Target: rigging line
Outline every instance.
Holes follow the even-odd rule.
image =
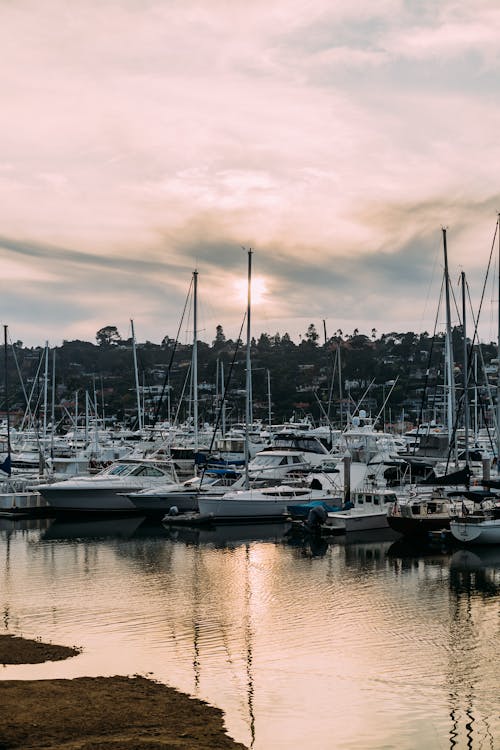
[[[227,377],[225,383],[223,384],[224,388],[223,396],[213,431],[211,441],[208,450],[208,454],[211,454],[216,435],[222,416],[222,412],[227,396],[228,390],[238,351],[242,343],[242,334],[247,315],[245,311],[243,318],[235,348]],[[203,468],[199,486],[202,484],[206,469],[206,464]]]
[[[437,239],[435,245],[434,260],[433,265],[431,273],[431,280],[428,285],[427,289],[427,293],[424,305],[422,311],[420,328],[424,330],[423,320],[428,306],[433,280],[438,263],[438,259],[440,252],[440,246]]]
[[[191,373],[191,363],[190,363],[186,373],[186,377],[185,377],[183,386],[178,405],[176,415],[175,413],[174,421],[172,426],[174,427],[178,425],[178,419],[180,412],[181,407],[183,403],[184,395],[187,383],[190,381]]]
[[[24,428],[26,419],[28,416],[28,429],[34,427],[36,419],[36,412],[39,405],[41,396],[39,395],[33,411],[31,408],[31,402],[38,384],[40,373],[44,360],[44,352],[42,349],[33,382],[32,388],[28,397],[25,391],[21,373],[20,372],[16,356],[15,359],[18,371],[26,401],[27,408],[20,427],[19,429],[21,432]]]
[[[374,424],[377,424],[378,420],[379,420],[382,413],[396,385],[399,378],[399,374],[397,376],[389,392],[389,393],[385,399],[381,408],[375,419]]]
[[[433,334],[428,359],[426,373],[418,419],[416,440],[414,444],[413,453],[415,455],[420,427],[423,420],[423,414],[428,384],[433,352],[434,348],[439,315],[444,291],[445,279],[443,274],[439,299],[435,317]]]
[[[497,429],[497,415],[492,396],[489,380],[486,374],[486,366],[484,360],[482,347],[479,341],[478,333],[479,315],[478,313],[477,321],[475,318],[470,295],[470,290],[467,282],[467,289],[470,308],[475,328],[474,335],[472,342],[470,356],[472,360],[472,350],[474,345],[474,341],[477,333],[478,343],[477,345],[480,357],[482,370],[485,375],[485,380],[489,406],[493,415],[495,428]],[[482,398],[480,396],[481,413],[484,419],[489,441],[491,442],[492,449],[494,447],[489,427],[485,418],[484,411],[484,406]],[[472,361],[469,362],[468,367],[472,372]],[[474,374],[474,381],[476,386],[478,385]]]
[[[182,326],[188,302],[193,284],[193,279],[192,277],[190,283],[177,333],[173,349],[172,350],[169,363],[165,375],[162,389],[151,427],[153,430],[158,420],[165,392],[169,379],[173,362],[177,347]]]
[[[493,238],[485,277],[482,290],[478,312],[477,320],[479,321],[485,294],[488,277],[490,269],[495,246],[496,239],[497,235],[499,222],[497,221],[495,225],[495,229]],[[477,324],[476,326],[476,332],[477,330]]]
[[[366,389],[361,398],[358,402],[356,406],[355,404],[354,414],[358,411],[363,401],[367,395],[369,393],[370,389],[375,382],[376,378],[374,377]],[[347,431],[348,427],[347,425],[344,431]]]

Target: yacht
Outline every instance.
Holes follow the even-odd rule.
[[[158,516],[162,517],[174,509],[178,512],[198,511],[198,499],[200,495],[220,496],[231,489],[242,488],[245,479],[239,472],[221,471],[208,472],[201,476],[195,476],[183,482],[172,482],[125,495],[132,503],[137,510],[147,516]]]
[[[327,491],[319,490],[304,486],[280,485],[278,486],[227,492],[222,497],[199,496],[198,505],[201,516],[219,521],[266,520],[283,520],[287,514],[287,508],[290,504],[300,502],[309,502],[313,500],[327,500],[330,496]]]
[[[294,432],[283,431],[275,435],[271,444],[257,453],[256,456],[270,455],[277,452],[301,453],[309,464],[313,466],[319,464],[332,454],[330,453],[316,436],[308,434],[298,434]]]
[[[311,464],[302,451],[290,449],[276,450],[271,451],[265,450],[260,451],[248,464],[248,473],[250,481],[271,481],[281,479],[287,476],[303,474],[311,469]]]
[[[53,483],[37,485],[35,489],[46,499],[50,506],[59,511],[72,512],[137,512],[136,506],[126,497],[127,493],[176,481],[170,468],[161,466],[147,460],[133,462],[115,462],[96,475],[69,479]]]

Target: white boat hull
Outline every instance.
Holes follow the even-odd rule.
[[[468,544],[500,544],[500,519],[492,519],[490,520],[483,520],[479,522],[473,522],[466,520],[452,520],[450,523],[450,530],[454,538],[463,543]]]
[[[345,533],[355,531],[364,531],[377,529],[388,528],[387,512],[367,513],[353,513],[340,511],[340,512],[329,513],[325,526],[332,531],[340,533]]]
[[[57,510],[72,512],[88,512],[92,513],[105,512],[136,512],[136,508],[128,498],[119,493],[124,493],[136,491],[136,487],[114,489],[110,488],[89,488],[85,490],[75,490],[59,488],[54,483],[54,487],[41,487],[40,491],[51,507]]]
[[[199,511],[201,515],[213,516],[216,520],[251,519],[277,519],[282,520],[286,514],[287,508],[291,501],[290,497],[283,498],[255,499],[233,499],[198,497],[198,503]]]

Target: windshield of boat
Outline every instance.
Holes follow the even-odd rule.
[[[313,437],[277,435],[273,442],[273,447],[276,449],[292,449],[320,454],[325,454],[329,452],[326,449],[318,439]]]
[[[113,465],[104,470],[101,474],[109,476],[162,476],[165,474],[159,468],[152,466],[138,464],[119,464]]]
[[[286,456],[270,453],[268,454],[257,455],[249,464],[249,469],[262,468],[270,468],[282,465],[301,463],[305,460],[301,456],[295,455]]]

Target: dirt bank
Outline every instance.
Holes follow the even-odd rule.
[[[0,664],[34,664],[49,661],[63,660],[76,655],[81,652],[78,649],[50,644],[46,644],[36,640],[26,639],[8,634],[4,634],[0,636]]]
[[[68,680],[0,681],[0,750],[20,749],[29,750],[172,750],[245,750],[244,746],[234,741],[225,733],[221,711],[171,688],[144,678],[115,676],[93,678],[87,677]],[[0,636],[0,654],[15,643],[16,659],[22,652],[22,639],[13,639],[9,636]],[[40,661],[37,641],[26,641],[27,656],[23,661],[33,663]],[[55,659],[62,658],[63,650],[74,656],[77,650],[45,645]],[[0,658],[1,663],[22,663],[18,661],[4,661]]]

